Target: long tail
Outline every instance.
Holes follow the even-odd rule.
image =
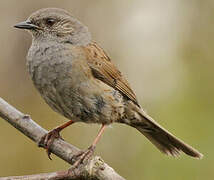
[[[177,156],[179,156],[181,151],[182,151],[186,154],[195,158],[201,159],[203,156],[201,153],[189,145],[177,138],[169,132],[162,127],[149,116],[141,109],[139,108],[137,112],[140,116],[140,121],[131,123],[131,126],[135,127],[138,130],[146,137],[162,152],[168,155]]]

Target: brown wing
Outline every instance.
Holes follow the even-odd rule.
[[[129,84],[125,78],[123,77],[121,73],[117,68],[111,61],[110,59],[103,50],[103,49],[98,46],[94,41],[86,46],[84,46],[84,50],[85,50],[87,56],[87,60],[90,67],[94,76],[98,79],[102,81],[112,87],[120,91],[123,95],[127,97],[139,106],[138,102],[137,101],[136,96],[132,89],[130,88]]]

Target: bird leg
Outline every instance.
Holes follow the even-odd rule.
[[[65,128],[74,123],[72,120],[69,121],[57,127],[50,131],[42,137],[40,141],[39,142],[39,146],[42,145],[44,145],[44,149],[45,148],[49,159],[52,160],[50,154],[51,156],[51,153],[49,149],[50,149],[50,147],[53,143],[54,139],[59,138],[61,138],[62,139],[60,135],[60,132]]]
[[[93,154],[96,146],[101,137],[101,136],[103,133],[107,125],[102,124],[102,125],[98,133],[91,146],[90,145],[88,149],[84,151],[80,151],[78,154],[74,155],[75,156],[71,159],[77,159],[70,169],[69,170],[69,171],[74,169],[80,165],[82,163],[83,163],[84,160],[88,160]]]

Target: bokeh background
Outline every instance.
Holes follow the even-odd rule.
[[[38,9],[46,7],[54,7],[63,8],[69,11],[80,20],[89,27],[95,40],[106,50],[114,62],[126,76],[138,96],[139,101],[149,114],[153,116],[157,121],[176,135],[200,150],[205,155],[203,160],[195,160],[184,155],[179,158],[168,157],[160,153],[139,133],[134,129],[125,125],[115,124],[108,128],[97,147],[96,152],[99,155],[121,175],[130,180],[148,179],[153,180],[159,179],[170,180],[177,180],[184,179],[199,180],[203,179],[210,180],[214,179],[214,145],[213,141],[214,135],[214,45],[214,0],[193,0],[189,1],[183,0],[110,0],[106,1],[102,0],[48,0],[44,1],[40,0],[35,1],[31,0],[1,0],[0,8],[0,96],[23,112],[31,115],[34,120],[46,129],[51,129],[67,120],[52,111],[44,102],[33,86],[25,67],[25,57],[31,42],[31,36],[25,32],[12,28],[14,24],[27,18],[30,14]],[[54,156],[52,161],[48,160],[44,150],[37,148],[37,146],[2,119],[0,119],[0,176],[22,175],[54,171],[69,168],[69,165]],[[77,123],[65,130],[62,134],[67,141],[83,149],[88,147],[96,135],[99,128],[99,125],[89,125],[81,123]]]

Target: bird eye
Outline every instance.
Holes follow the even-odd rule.
[[[52,26],[53,26],[54,22],[55,24],[55,19],[51,18],[47,18],[45,21],[47,25]]]

